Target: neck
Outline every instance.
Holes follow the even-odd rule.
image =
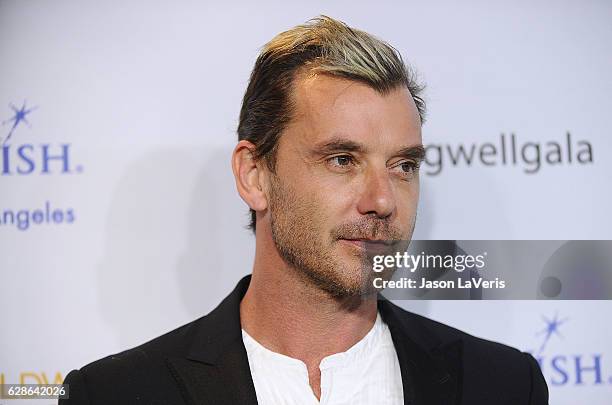
[[[375,295],[365,299],[361,297],[335,298],[308,281],[295,269],[291,268],[280,258],[272,241],[270,246],[257,245],[252,278],[248,289],[240,305],[241,326],[247,333],[264,346],[271,350],[303,361],[310,368],[319,365],[321,359],[332,354],[346,351],[364,337],[373,327],[377,313],[377,304]],[[271,247],[275,254],[262,254],[270,251]]]

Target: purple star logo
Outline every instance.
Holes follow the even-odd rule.
[[[30,126],[31,126],[26,117],[38,107],[34,107],[26,108],[26,104],[25,100],[21,108],[16,108],[12,103],[8,104],[13,111],[14,115],[7,120],[2,122],[2,126],[11,123],[12,123],[11,127],[7,136],[2,143],[3,145],[6,144],[13,134],[15,130],[22,122]]]
[[[549,319],[543,316],[542,315],[543,320],[546,324],[546,328],[539,332],[538,335],[545,334],[544,340],[541,346],[539,351],[540,353],[544,350],[546,345],[552,336],[556,334],[560,337],[562,337],[559,331],[559,327],[569,319],[567,318],[559,319],[556,313],[553,319]]]

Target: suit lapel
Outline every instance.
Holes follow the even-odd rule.
[[[195,405],[214,404],[235,404],[256,405],[257,401],[245,347],[242,340],[240,317],[240,302],[248,287],[250,280],[249,275],[240,281],[232,293],[212,312],[194,323],[192,328],[188,333],[188,338],[190,342],[186,358],[167,358],[167,364],[178,384],[187,403]]]
[[[251,405],[257,405],[257,400],[247,359],[242,356],[237,346],[232,352],[230,344],[230,349],[225,356],[221,356],[215,365],[207,364],[185,359],[176,358],[168,359],[167,363],[180,388],[186,403],[194,405],[226,405],[242,404]]]
[[[248,275],[240,281],[234,290],[215,310],[191,324],[186,332],[187,352],[185,357],[175,357],[167,359],[167,365],[178,384],[187,403],[192,405],[219,404],[234,404],[257,405],[257,400],[246,351],[242,339],[240,319],[240,302],[248,287],[250,280]],[[461,369],[461,345],[459,341],[444,342],[429,333],[414,315],[406,313],[380,295],[378,307],[382,317],[389,327],[400,365],[405,405],[455,405],[460,403]]]
[[[383,319],[388,325],[397,354],[401,370],[404,393],[404,405],[454,405],[460,403],[461,357],[461,345],[459,341],[443,342],[427,332],[421,324],[417,324],[413,314],[408,314],[382,297],[378,303],[379,310]]]

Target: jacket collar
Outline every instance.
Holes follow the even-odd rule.
[[[257,404],[254,385],[252,380],[246,351],[242,339],[240,319],[240,303],[249,286],[251,275],[242,278],[233,291],[210,313],[194,322],[188,336],[189,344],[186,359],[175,358],[167,359],[170,369],[189,402],[200,404]],[[378,308],[384,321],[388,325],[400,364],[405,404],[420,405],[437,405],[458,403],[460,394],[458,390],[461,377],[461,346],[459,341],[444,342],[425,329],[416,316],[404,311],[379,295]]]
[[[402,377],[405,404],[431,405],[454,404],[460,403],[460,385],[462,374],[462,345],[460,340],[454,340],[444,341],[425,327],[418,316],[403,310],[379,295],[378,307],[383,319],[389,328],[399,361]]]

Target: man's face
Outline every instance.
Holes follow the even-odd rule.
[[[399,87],[384,95],[362,83],[324,75],[298,78],[294,91],[295,111],[291,122],[280,138],[277,150],[275,173],[270,174],[269,208],[272,237],[281,257],[309,281],[336,297],[352,296],[370,292],[371,268],[366,265],[368,254],[390,250],[389,241],[410,240],[414,226],[419,190],[417,166],[422,156],[420,120],[417,108],[407,88]]]

